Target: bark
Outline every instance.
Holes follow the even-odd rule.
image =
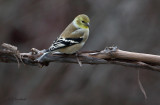
[[[13,46],[9,44],[3,43],[0,52],[0,62],[11,63],[22,63],[26,65],[43,67],[44,66],[48,66],[50,62],[70,63],[77,63],[81,65],[86,64],[112,64],[126,66],[130,67],[148,69],[146,70],[160,71],[160,57],[159,55],[155,55],[149,54],[140,53],[125,51],[121,50],[116,47],[108,47],[101,51],[92,51],[80,52],[77,54],[69,54],[71,55],[65,54],[53,54],[49,53],[45,55],[38,61],[37,59],[44,54],[44,51],[42,49],[41,51],[35,48],[33,48],[32,47],[31,52],[25,53],[20,53],[20,52],[16,46]]]

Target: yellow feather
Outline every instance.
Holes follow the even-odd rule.
[[[59,38],[83,38],[82,42],[74,45],[63,48],[61,48],[54,51],[58,51],[62,53],[71,54],[76,52],[81,49],[87,40],[89,35],[89,24],[90,20],[88,16],[84,14],[80,14],[82,15],[79,15],[74,19],[72,23],[70,23],[62,33]]]

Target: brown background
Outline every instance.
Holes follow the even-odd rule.
[[[55,40],[64,29],[78,14],[85,13],[91,18],[90,37],[86,44],[82,50],[101,50],[108,46],[116,45],[119,48],[123,50],[156,54],[160,54],[160,0],[0,0],[0,45],[4,42],[18,46],[21,52],[29,52],[31,48],[45,49],[49,47],[53,40]],[[84,64],[82,68],[76,64],[56,63],[52,63],[47,67],[42,68],[28,66],[21,64],[20,69],[18,69],[17,64],[10,64],[0,63],[0,105],[160,105],[160,73],[151,71],[141,70],[140,77],[142,83],[146,91],[148,98],[149,99],[145,100],[137,81],[137,70],[139,69],[125,67],[114,65],[86,65]]]

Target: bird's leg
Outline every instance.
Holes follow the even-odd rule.
[[[79,60],[78,55],[78,50],[75,54],[77,59],[77,61],[80,66],[81,68],[82,66],[82,62]]]

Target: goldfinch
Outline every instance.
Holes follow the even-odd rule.
[[[81,14],[76,17],[75,18],[66,28],[62,33],[59,38],[56,39],[53,43],[40,58],[38,58],[38,61],[42,60],[41,59],[44,55],[44,54],[49,53],[53,53],[58,52],[67,54],[71,54],[75,53],[81,49],[84,45],[88,38],[89,34],[89,26],[90,20],[88,16],[84,14]]]

